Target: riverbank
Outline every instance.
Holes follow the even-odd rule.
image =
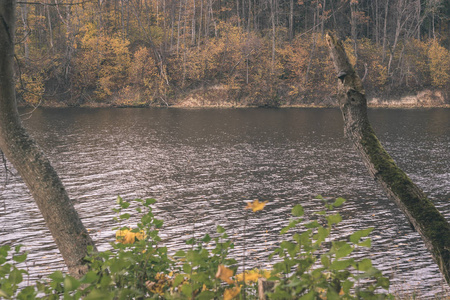
[[[255,102],[246,99],[239,101],[232,99],[227,92],[218,88],[215,88],[201,92],[197,91],[181,96],[175,98],[170,101],[162,101],[149,103],[140,101],[125,101],[117,98],[109,102],[100,102],[90,101],[83,103],[75,104],[65,104],[61,102],[47,101],[38,105],[42,107],[87,107],[91,108],[110,107],[124,108],[129,107],[141,108],[144,107],[161,107],[184,108],[250,108],[263,107],[267,108],[271,107],[286,108],[327,108],[338,107],[337,98],[333,95],[327,96],[325,100],[300,101],[292,99],[280,99],[272,105],[256,105]],[[375,108],[409,108],[413,109],[430,108],[450,108],[450,98],[447,92],[441,91],[424,90],[415,94],[392,98],[368,98],[368,107]]]

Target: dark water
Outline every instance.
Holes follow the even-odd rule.
[[[194,110],[172,109],[39,109],[24,123],[47,154],[59,173],[81,217],[101,250],[107,249],[114,238],[112,212],[118,194],[127,199],[138,197],[153,197],[159,200],[155,209],[157,215],[166,222],[162,235],[168,247],[173,249],[183,247],[183,241],[195,234],[200,236],[207,232],[214,232],[216,225],[222,224],[237,243],[234,255],[241,255],[243,244],[243,222],[245,201],[257,199],[270,201],[264,211],[251,216],[245,238],[252,266],[270,267],[265,252],[280,240],[279,230],[286,225],[293,205],[301,203],[309,213],[322,207],[314,197],[318,194],[333,197],[342,196],[349,199],[340,211],[345,221],[336,234],[345,235],[359,229],[374,226],[372,250],[359,254],[369,256],[377,266],[392,278],[392,291],[417,291],[424,297],[439,295],[444,289],[443,280],[417,233],[412,231],[402,214],[368,175],[358,156],[343,136],[341,114],[337,109],[212,109]],[[380,139],[399,165],[430,197],[450,221],[450,109],[412,110],[378,110],[369,111],[372,123]],[[7,185],[1,188],[0,243],[22,243],[30,254],[27,266],[32,274],[31,279],[64,266],[37,209],[20,179],[16,176],[9,179]],[[5,173],[2,169],[0,179],[4,181]]]

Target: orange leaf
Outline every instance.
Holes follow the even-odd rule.
[[[230,278],[232,275],[233,277],[233,271],[223,265],[219,265],[218,270],[216,274],[216,278],[219,278],[224,281],[228,283],[228,284],[232,284],[233,282]]]
[[[143,231],[141,230],[142,231],[136,233],[131,231],[130,229],[127,229],[123,230],[118,230],[116,233],[116,242],[124,244],[133,244],[137,238],[137,240],[141,240],[145,238],[145,235]]]
[[[252,202],[247,203],[247,207],[246,205],[245,209],[252,209],[253,212],[259,211],[264,209],[264,207],[268,202],[269,201],[260,202],[257,199]]]
[[[230,289],[226,289],[224,292],[224,300],[230,300],[237,296],[240,292],[240,288],[238,287],[234,287]]]

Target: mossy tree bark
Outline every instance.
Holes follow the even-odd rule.
[[[367,111],[367,103],[364,90],[360,79],[349,61],[341,42],[327,33],[326,38],[334,65],[338,74],[338,95],[340,108],[343,114],[345,135],[350,139],[360,155],[370,174],[379,182],[386,192],[389,198],[393,200],[405,215],[413,227],[419,233],[448,284],[450,284],[450,225],[420,188],[415,185],[410,179],[396,164],[380,143],[368,120]]]
[[[87,253],[87,247],[92,246],[95,250],[95,246],[72,204],[57,174],[44,154],[23,127],[17,110],[13,64],[14,60],[15,0],[1,0],[0,5],[0,147],[7,158],[14,166],[28,187],[39,208],[50,231],[64,259],[70,273],[78,277],[85,272],[87,268],[83,260]]]

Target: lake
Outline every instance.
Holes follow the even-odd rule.
[[[241,256],[245,238],[250,267],[271,267],[266,254],[281,238],[278,231],[288,223],[290,210],[296,204],[302,204],[309,215],[323,207],[314,197],[319,194],[329,197],[342,196],[348,200],[339,210],[344,220],[336,233],[343,236],[357,230],[373,226],[372,249],[356,254],[370,257],[378,268],[391,277],[392,291],[418,291],[424,298],[438,295],[444,290],[445,283],[417,233],[412,231],[404,216],[369,176],[359,157],[343,135],[343,122],[339,109],[163,109],[151,108],[109,109],[58,108],[36,110],[24,124],[48,156],[59,174],[85,225],[101,250],[106,250],[114,239],[112,218],[117,196],[127,199],[142,197],[156,197],[155,214],[166,222],[161,234],[169,249],[181,249],[188,238],[214,232],[217,225],[224,226],[237,245],[232,255]],[[429,197],[450,221],[450,109],[409,110],[393,109],[369,109],[372,124],[384,146],[398,164]],[[30,281],[64,266],[37,208],[20,178],[16,176],[6,178],[3,167],[0,174],[2,183],[0,203],[0,243],[23,244],[30,256],[26,266],[31,273]],[[246,235],[242,235],[245,203],[254,199],[269,201],[264,211],[249,215]]]

